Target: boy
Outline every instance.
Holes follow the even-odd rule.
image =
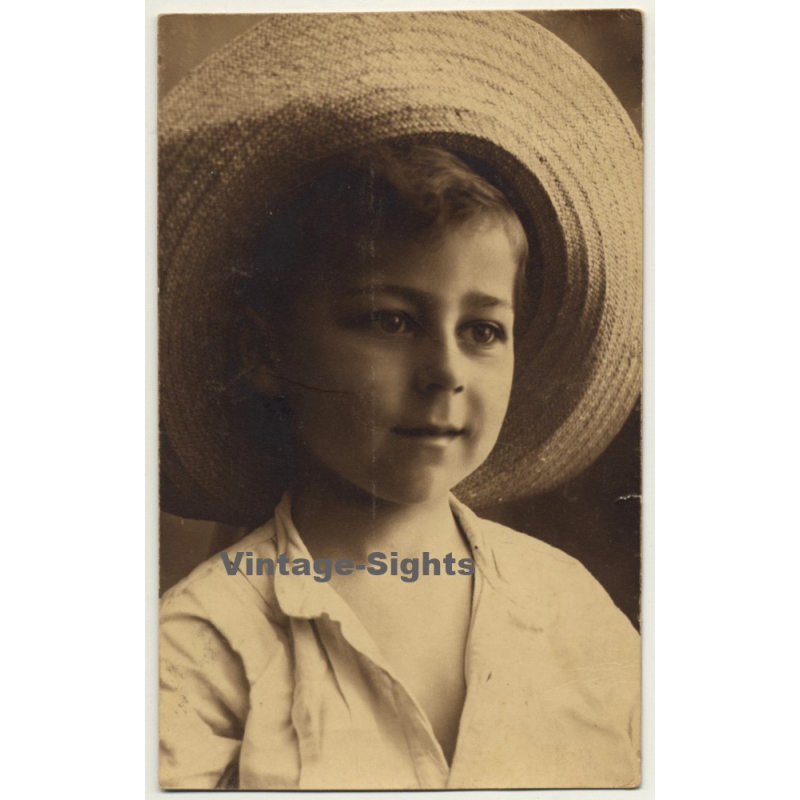
[[[470,623],[483,612],[484,581],[502,580],[504,572],[531,561],[540,572],[542,559],[569,560],[522,535],[499,530],[481,542],[466,511],[448,493],[485,461],[500,432],[512,386],[517,295],[528,252],[523,228],[504,196],[452,155],[436,148],[387,146],[359,152],[317,180],[273,220],[260,249],[260,279],[242,295],[253,298],[252,326],[243,337],[245,372],[257,393],[284,398],[290,410],[299,466],[293,492],[282,502],[287,550],[275,522],[238,544],[236,551],[274,559],[281,553],[366,565],[372,553],[390,554],[399,560],[429,558],[479,564],[476,574],[448,576],[429,574],[412,583],[354,568],[332,575],[329,585],[315,585],[302,575],[227,575],[231,559],[213,559],[165,598],[162,631],[177,706],[161,710],[168,733],[182,703],[198,716],[165,737],[168,749],[197,748],[175,770],[212,769],[210,789],[225,770],[249,724],[246,706],[254,702],[251,681],[278,657],[294,664],[295,679],[282,675],[284,693],[308,681],[316,698],[300,703],[310,729],[296,719],[297,699],[285,719],[271,707],[270,725],[305,733],[317,758],[311,776],[299,741],[300,771],[285,784],[313,788],[436,788],[447,785],[468,689],[465,661]],[[238,670],[232,663],[215,675],[217,658],[234,657],[215,611],[200,612],[195,605],[243,580],[246,622],[238,618],[232,630],[242,641]],[[249,764],[241,754],[239,769],[247,787],[279,788],[273,766]],[[184,660],[198,646],[211,662],[196,694],[187,673],[202,659]],[[420,764],[411,747],[393,741],[404,725],[427,756]],[[480,775],[472,761],[469,774],[491,785],[505,780],[502,771]],[[261,653],[266,637],[279,640],[287,653]],[[280,285],[279,307],[263,298],[269,283]],[[298,598],[314,607],[309,625],[306,613],[293,611]],[[506,748],[522,757],[530,744],[522,740]],[[530,701],[517,684],[507,700]],[[381,696],[381,681],[392,681],[391,699]],[[350,675],[353,660],[359,661],[366,678]],[[561,670],[586,670],[587,664],[566,662]],[[326,617],[351,627],[350,636],[329,623]],[[494,557],[491,567],[481,561],[481,546]],[[325,677],[305,678],[308,669],[325,671]],[[364,717],[354,724],[351,699]],[[283,779],[296,754],[277,771]],[[635,651],[635,633],[627,631],[628,647]],[[605,725],[601,737],[622,735]],[[228,694],[223,698],[213,680],[220,680]],[[627,625],[617,611],[620,637]],[[198,637],[198,619],[210,629]],[[592,716],[574,728],[598,724]],[[223,738],[196,743],[195,736]],[[472,674],[473,682],[491,678]]]
[[[536,332],[549,286],[536,259],[528,266],[530,221],[517,215],[538,212],[483,177],[479,158],[471,166],[444,148],[389,140],[305,166],[303,179],[286,200],[269,202],[247,269],[231,270],[238,311],[225,323],[239,367],[234,381],[223,388],[237,420],[259,420],[250,430],[254,441],[285,441],[277,461],[293,477],[272,518],[227,552],[206,562],[165,596],[162,607],[161,782],[165,788],[377,789],[635,785],[638,778],[638,636],[604,592],[577,562],[536,540],[479,519],[450,493],[483,465],[499,438],[515,383],[515,334]],[[280,425],[291,427],[291,438],[274,436]],[[547,243],[534,242],[534,254],[548,254]],[[534,231],[545,231],[543,210]],[[526,306],[538,306],[529,325]]]

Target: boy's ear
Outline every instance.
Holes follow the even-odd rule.
[[[251,307],[247,306],[239,332],[237,346],[241,375],[250,385],[260,393],[275,397],[282,396],[282,382],[276,373],[277,358],[274,345],[275,339],[274,332],[264,318]]]

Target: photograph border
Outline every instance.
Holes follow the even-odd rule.
[[[149,797],[163,794],[158,787],[157,641],[158,637],[158,530],[157,342],[156,213],[157,15],[167,13],[249,13],[335,11],[474,10],[480,9],[531,10],[632,8],[643,11],[644,58],[643,133],[645,166],[644,185],[644,323],[642,421],[642,582],[641,605],[642,635],[642,786],[636,791],[647,798],[654,789],[654,644],[654,547],[653,542],[654,520],[654,424],[653,409],[654,387],[653,216],[654,210],[653,179],[654,67],[652,61],[654,34],[654,5],[651,1],[632,5],[585,2],[514,3],[481,2],[303,3],[282,2],[269,4],[250,2],[223,3],[173,0],[152,0],[146,3],[146,164],[146,290],[147,294],[146,341],[147,360],[146,535],[146,792]],[[545,790],[515,790],[534,791],[538,797],[563,797],[574,792],[581,797],[604,798],[632,790]],[[181,794],[200,797],[201,793],[189,791]]]

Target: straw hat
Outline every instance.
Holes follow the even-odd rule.
[[[275,15],[254,27],[208,59],[162,100],[159,111],[160,399],[162,506],[175,514],[238,524],[258,523],[269,517],[288,480],[291,444],[278,434],[280,410],[243,398],[230,352],[232,286],[249,267],[268,212],[311,165],[357,147],[385,140],[411,138],[451,150],[475,165],[484,165],[511,196],[544,265],[536,314],[525,336],[517,342],[517,365],[508,416],[495,449],[484,465],[454,490],[461,500],[478,507],[551,489],[588,466],[618,433],[641,389],[641,142],[625,112],[601,78],[568,46],[537,24],[514,12],[449,13]]]

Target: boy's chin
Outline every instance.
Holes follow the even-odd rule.
[[[460,480],[454,480],[431,479],[426,476],[422,475],[403,480],[377,480],[369,486],[362,487],[374,498],[391,504],[409,506],[433,503],[439,501],[446,501],[451,490]]]
[[[413,506],[438,503],[436,501],[447,502],[451,488],[457,484],[448,481],[436,480],[416,476],[412,479],[398,480],[396,475],[389,479],[382,479],[377,476],[345,478],[338,476],[337,484],[340,488],[339,497],[348,497],[357,504],[360,502],[374,509],[376,503],[397,506]]]
[[[355,474],[328,466],[316,459],[309,459],[306,463],[308,468],[302,472],[299,484],[317,492],[333,493],[341,499],[349,498],[349,502],[370,504],[373,508],[376,502],[402,506],[409,506],[435,503],[439,501],[446,502],[452,489],[468,476],[469,472],[462,474],[463,470],[441,470],[437,468],[398,469],[397,465]]]

